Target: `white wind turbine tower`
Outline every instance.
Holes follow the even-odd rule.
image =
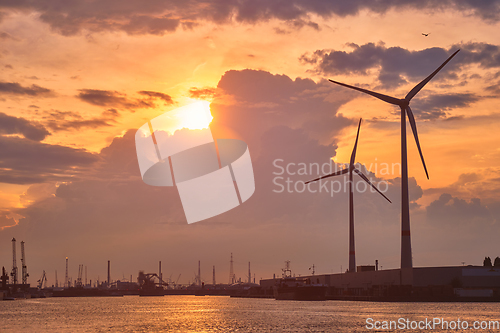
[[[424,168],[427,178],[429,178],[427,170],[419,142],[415,120],[409,104],[412,98],[440,71],[460,50],[457,50],[440,66],[432,73],[417,85],[406,95],[404,99],[400,99],[378,93],[331,80],[330,81],[348,88],[363,92],[391,104],[398,105],[401,110],[401,154],[402,176],[402,207],[401,218],[402,222],[401,247],[401,263],[402,275],[406,275],[404,279],[402,276],[402,284],[412,284],[412,252],[411,247],[410,222],[408,184],[407,152],[406,133],[406,114],[408,117],[416,143]],[[402,271],[409,268],[406,273]]]
[[[316,181],[326,178],[345,174],[349,172],[349,272],[356,272],[355,240],[354,233],[354,214],[353,191],[353,172],[357,173],[361,178],[371,186],[380,194],[387,200],[392,203],[383,193],[379,191],[377,187],[373,185],[363,173],[355,167],[355,159],[360,129],[361,122],[362,120],[360,118],[355,144],[351,156],[350,160],[349,167],[333,173],[326,175],[320,177],[307,182],[305,184]]]

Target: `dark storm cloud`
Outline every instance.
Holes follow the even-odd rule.
[[[11,82],[0,82],[0,94],[26,95],[27,96],[39,96],[44,97],[54,95],[52,90],[35,85],[34,84],[29,87],[22,87],[19,83]]]
[[[469,201],[468,201],[455,197],[448,193],[443,193],[439,198],[431,203],[426,209],[427,216],[430,221],[437,223],[446,223],[456,225],[466,223],[475,224],[473,223],[484,221],[489,222],[493,222],[493,216],[487,207],[482,204],[480,198],[473,198]]]
[[[432,94],[431,96],[416,98],[411,107],[416,117],[423,119],[429,119],[429,120],[441,118],[447,118],[447,111],[457,108],[467,107],[479,100],[479,97],[472,94],[462,93],[455,94]]]
[[[206,99],[211,98],[215,95],[216,89],[217,88],[207,87],[203,88],[191,87],[189,90],[189,97],[199,99]]]
[[[10,40],[8,39],[13,40],[18,40],[15,38],[11,35],[5,32],[0,32],[0,40]],[[1,18],[0,16],[0,20],[1,22]]]
[[[56,145],[45,144],[30,140],[13,137],[0,137],[0,182],[15,184],[29,184],[60,180],[69,180],[77,173],[81,167],[86,167],[97,161],[97,156],[82,149],[77,149]]]
[[[324,81],[317,83],[309,79],[298,78],[294,80],[285,75],[274,75],[266,71],[248,70],[236,71],[232,70],[225,73],[218,84],[216,98],[212,104],[211,109],[214,119],[210,127],[215,129],[229,125],[235,131],[249,140],[258,140],[254,145],[258,147],[260,145],[261,135],[274,126],[286,126],[292,128],[303,128],[307,134],[325,144],[331,144],[339,131],[355,123],[355,121],[346,118],[341,114],[337,113],[338,108],[343,104],[354,98],[354,94],[342,90],[328,82]],[[225,95],[235,99],[235,105],[228,106],[224,104]]]
[[[82,119],[82,117],[79,113],[72,111],[67,111],[51,110],[49,111],[44,111],[42,117],[42,119],[51,120],[55,120],[60,121],[65,120],[68,118],[78,119]],[[37,106],[29,106],[32,107],[38,108]]]
[[[495,168],[491,170],[478,170],[474,172],[466,173],[460,175],[457,181],[443,188],[432,188],[425,190],[425,195],[441,195],[445,193],[453,193],[453,195],[459,198],[467,198],[474,197],[481,198],[485,203],[488,208],[493,204],[496,205],[500,205],[499,197],[500,199],[500,186],[498,176],[498,172]],[[493,159],[498,158],[498,153],[490,156]],[[494,123],[498,121],[497,119],[493,120],[490,118],[490,122]],[[496,217],[500,222],[500,213]]]
[[[127,99],[125,94],[122,94],[115,91],[102,90],[90,89],[81,89],[77,97],[86,102],[94,105],[101,106],[115,106],[127,108],[134,108],[139,106],[137,102]],[[141,107],[151,107],[151,105],[141,105]]]
[[[339,51],[317,50],[310,56],[306,55],[306,54],[301,57],[301,61],[311,64],[315,64],[318,72],[325,74],[352,74],[350,73],[367,74],[368,69],[378,66],[386,49],[383,43],[377,45],[373,43],[370,43],[360,46],[356,44],[350,43],[349,46],[352,50],[351,52]]]
[[[488,85],[490,86],[486,87],[486,91],[492,93],[497,96],[500,94],[500,82],[498,82],[492,85]]]
[[[179,19],[175,19],[167,17],[156,17],[145,15],[137,15],[131,17],[128,23],[122,26],[122,29],[129,34],[145,34],[162,35],[167,32],[171,32],[176,30],[179,25],[181,21]]]
[[[311,21],[301,20],[303,19],[299,19],[295,20],[292,20],[290,23],[291,26],[297,29],[300,29],[304,27],[305,26],[312,28],[319,31],[320,29],[319,25],[316,23]]]
[[[40,124],[35,122],[31,122],[25,119],[7,115],[4,113],[0,113],[0,135],[5,134],[21,134],[27,139],[35,141],[40,141],[44,140],[46,136],[51,135],[44,126]]]
[[[381,1],[361,0],[355,1],[333,0],[292,0],[288,1],[276,0],[223,0],[206,2],[202,0],[182,1],[178,0],[128,1],[106,0],[91,2],[83,0],[66,1],[48,0],[21,0],[4,2],[0,6],[2,10],[30,10],[40,14],[40,19],[48,24],[55,30],[65,35],[78,34],[83,28],[92,31],[121,30],[131,34],[154,34],[158,35],[175,30],[180,26],[189,28],[204,20],[208,20],[218,23],[224,23],[233,21],[254,23],[274,19],[292,22],[317,28],[317,24],[307,19],[312,14],[325,18],[336,16],[342,17],[358,14],[362,9],[381,14],[393,9],[442,10],[459,10],[468,15],[475,15],[493,22],[499,17],[500,9],[499,1],[440,0],[430,0],[419,2],[410,0],[398,1]]]
[[[112,107],[119,107],[127,109],[146,108],[151,108],[155,107],[154,98],[159,98],[164,99],[159,96],[152,96],[147,94],[151,92],[142,92],[142,95],[147,95],[148,98],[139,99],[129,98],[124,94],[114,91],[105,90],[87,89],[81,89],[77,97],[83,101],[97,106]]]
[[[62,122],[48,122],[46,126],[55,132],[58,131],[65,131],[78,130],[84,128],[94,129],[101,127],[112,126],[107,119],[93,118],[92,119],[82,120],[70,120]]]
[[[316,72],[322,75],[341,75],[358,74],[365,75],[374,70],[379,72],[378,78],[382,85],[387,88],[396,87],[409,81],[414,82],[421,80],[431,73],[457,49],[462,49],[455,57],[440,73],[434,80],[440,80],[448,78],[458,79],[456,72],[461,68],[474,64],[486,69],[500,68],[500,46],[484,43],[466,43],[454,45],[448,49],[436,47],[420,50],[412,51],[399,47],[387,47],[382,43],[368,43],[361,46],[350,42],[348,51],[332,50],[318,50],[311,54],[304,54],[299,58],[303,63],[313,65]]]
[[[113,107],[102,112],[102,115],[106,117],[113,117],[111,118],[117,117],[119,116],[119,112],[115,109]]]
[[[44,121],[43,123],[54,132],[61,131],[67,131],[78,130],[84,128],[88,128],[93,129],[103,127],[112,126],[112,123],[116,122],[115,118],[120,116],[117,110],[113,109],[109,109],[102,112],[101,116],[88,119],[84,119],[80,114],[72,111],[61,111],[55,110],[49,111],[45,111],[43,117]]]
[[[486,43],[471,42],[467,43],[457,44],[451,47],[450,51],[461,48],[460,61],[465,64],[477,64],[486,69],[496,68],[500,67],[500,46]]]
[[[172,98],[168,95],[163,93],[151,91],[139,91],[138,94],[146,97],[140,98],[130,98],[125,94],[115,91],[91,89],[81,89],[79,94],[76,96],[81,100],[94,105],[108,107],[116,107],[128,109],[145,108],[153,108],[157,105],[154,103],[158,100],[162,100],[167,104],[173,104]]]
[[[157,98],[162,100],[168,104],[173,104],[173,101],[170,95],[164,93],[152,91],[139,91],[138,93],[142,95],[148,96],[152,98]]]

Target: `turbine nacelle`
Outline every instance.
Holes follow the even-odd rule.
[[[357,134],[355,143],[348,166],[340,170],[317,178],[304,183],[306,184],[323,179],[348,173],[350,174],[350,182],[352,179],[352,173],[355,172],[359,176],[368,184],[374,189],[388,201],[392,203],[390,199],[385,196],[375,185],[371,183],[367,177],[358,169],[356,168],[355,163],[355,159],[356,155],[360,129],[362,119],[360,119],[358,126]]]
[[[400,99],[400,103],[398,105],[403,109],[405,109],[409,107],[410,100],[402,99]]]

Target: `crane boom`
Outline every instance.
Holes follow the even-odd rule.
[[[43,273],[41,278],[37,281],[38,283],[38,289],[42,289],[42,287],[43,287],[47,280],[45,271],[43,269]]]

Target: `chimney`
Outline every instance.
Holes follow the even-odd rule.
[[[161,261],[159,261],[159,277],[160,283],[163,287],[162,272]]]
[[[198,283],[200,287],[202,285],[201,280],[201,261],[199,261],[198,264]]]

